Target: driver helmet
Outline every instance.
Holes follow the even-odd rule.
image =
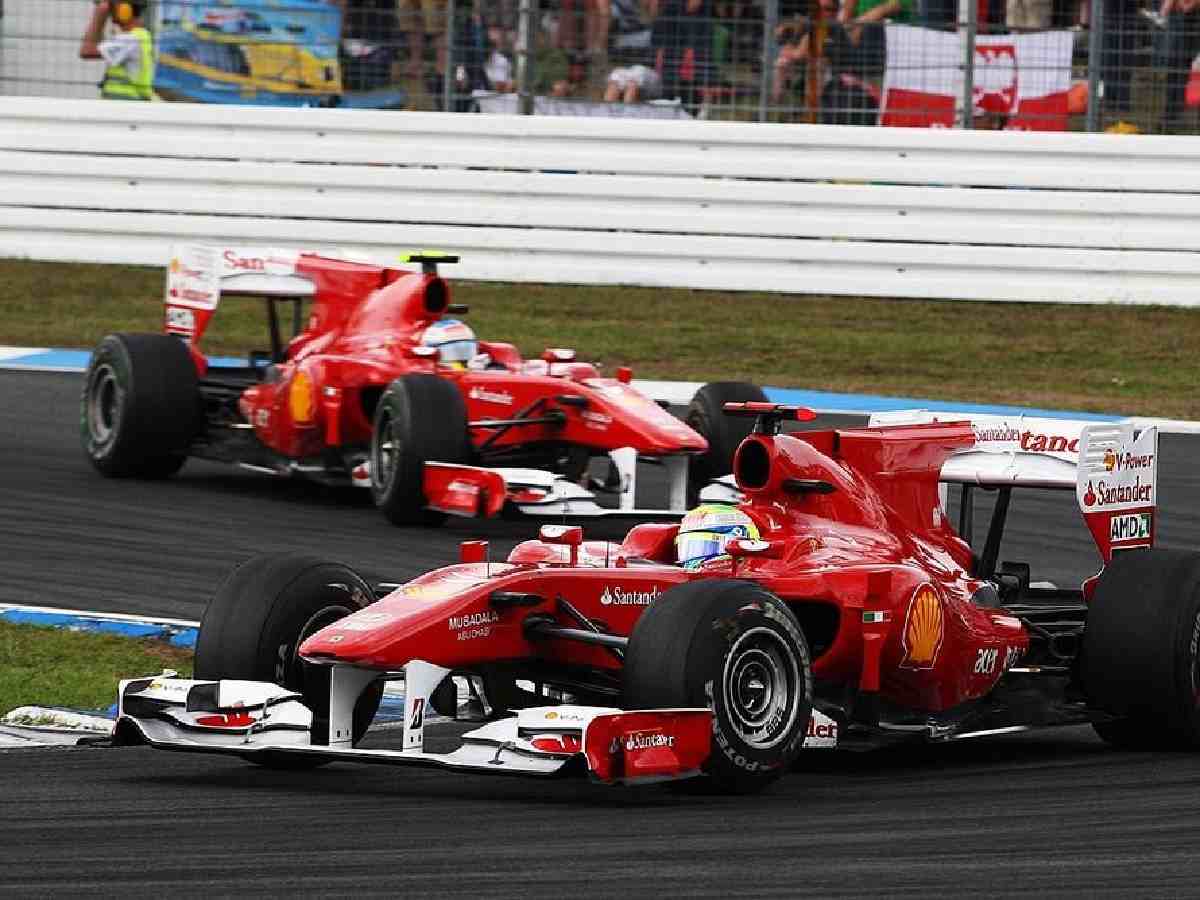
[[[705,561],[723,555],[729,541],[736,538],[759,540],[759,531],[750,517],[736,507],[728,504],[704,504],[687,513],[681,523],[675,541],[678,562],[686,568],[695,568]]]
[[[437,349],[441,363],[462,369],[478,352],[478,345],[475,334],[471,328],[458,319],[443,319],[428,325],[421,338],[422,345]]]

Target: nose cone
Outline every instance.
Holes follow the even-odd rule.
[[[366,667],[397,670],[416,658],[452,669],[489,657],[489,653],[520,655],[523,639],[519,621],[512,615],[496,611],[488,604],[491,591],[503,588],[506,574],[513,572],[514,566],[497,563],[451,565],[427,574],[403,586],[371,606],[334,623],[311,636],[300,648],[300,656],[314,662],[342,662]]]

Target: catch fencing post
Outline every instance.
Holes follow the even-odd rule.
[[[774,65],[777,53],[776,35],[779,13],[779,0],[766,0],[764,13],[762,76],[760,86],[759,109],[759,122],[765,122],[768,116],[769,100],[772,92],[774,77]]]
[[[454,62],[454,39],[456,32],[455,24],[456,14],[456,0],[448,0],[447,11],[445,43],[445,60],[443,76],[443,111],[448,112],[452,111],[453,89],[456,82]]]
[[[519,9],[517,63],[517,76],[518,106],[520,115],[532,115],[534,110],[534,100],[531,87],[532,81],[532,49],[534,6],[533,0],[520,0]]]
[[[959,127],[969,130],[973,128],[975,43],[978,23],[978,11],[977,0],[959,0],[958,9],[958,26],[963,52],[962,71],[963,69],[961,108],[959,112]]]
[[[1100,103],[1103,84],[1100,77],[1103,53],[1104,4],[1103,0],[1090,0],[1088,64],[1088,100],[1086,126],[1087,132],[1098,132],[1100,128]]]

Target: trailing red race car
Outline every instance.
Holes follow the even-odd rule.
[[[370,488],[385,516],[395,523],[437,523],[447,514],[492,516],[502,511],[575,516],[650,513],[636,505],[638,459],[663,465],[668,475],[667,510],[681,511],[708,479],[728,472],[734,450],[748,429],[734,426],[719,414],[723,402],[766,399],[757,387],[732,381],[705,385],[696,393],[684,423],[630,385],[631,371],[620,368],[614,378],[600,377],[594,365],[576,361],[573,350],[549,349],[540,360],[524,360],[512,344],[479,340],[456,318],[467,310],[451,301],[451,288],[437,273],[437,265],[458,259],[436,253],[411,256],[417,271],[289,251],[242,248],[177,247],[168,269],[164,335],[111,334],[98,345],[88,369],[81,410],[83,447],[93,465],[106,476],[164,477],[178,471],[188,456],[231,462],[252,470]],[[240,365],[213,365],[198,348],[223,296],[261,297],[266,302],[272,347]],[[606,454],[611,462],[605,477],[587,480],[588,460]],[[284,340],[279,312],[290,304],[291,339]],[[601,507],[593,490],[615,494],[616,509]]]
[[[345,566],[295,554],[256,558],[232,573],[205,612],[197,645],[195,682],[165,678],[123,682],[116,738],[170,749],[233,753],[271,766],[343,759],[541,775],[587,772],[601,781],[637,782],[704,775],[725,791],[757,790],[817,748],[879,746],[896,740],[954,740],[1040,726],[1091,722],[1105,739],[1122,746],[1200,746],[1200,554],[1150,549],[1155,533],[1157,432],[1116,425],[1025,419],[938,422],[918,415],[875,427],[778,434],[780,420],[812,414],[771,404],[731,404],[731,414],[757,416],[756,428],[737,450],[733,475],[743,503],[702,505],[679,524],[638,524],[620,544],[585,540],[579,526],[543,526],[540,538],[517,546],[504,562],[491,562],[481,541],[462,544],[462,561],[376,593]],[[1069,589],[1031,579],[1030,564],[1000,561],[1000,546],[1014,489],[1073,490],[1103,560],[1101,573]],[[405,672],[407,729],[402,751],[356,749],[379,700],[379,678]],[[423,746],[426,709],[486,721],[451,754],[428,753]],[[997,495],[986,536],[972,546],[976,490]],[[952,485],[960,490],[956,528],[943,496]]]

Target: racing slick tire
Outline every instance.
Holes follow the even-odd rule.
[[[623,675],[624,707],[630,709],[707,707],[713,711],[712,752],[704,768],[710,786],[724,793],[750,793],[761,789],[788,771],[802,749],[812,709],[813,685],[810,650],[798,620],[781,600],[754,583],[732,579],[698,581],[673,587],[648,607],[637,622],[627,645]]]
[[[350,567],[313,556],[294,553],[280,553],[257,556],[235,569],[224,581],[207,607],[200,625],[194,660],[195,678],[203,680],[235,679],[275,683],[301,693],[315,720],[328,715],[328,667],[310,665],[298,657],[298,647],[314,632],[372,603],[375,598],[369,585]],[[370,726],[382,697],[383,681],[376,681],[363,692],[354,709],[353,744],[357,744]],[[311,768],[325,761],[279,754],[252,754],[245,758],[275,768]]]
[[[456,384],[433,375],[411,374],[394,380],[383,393],[375,409],[370,455],[371,487],[375,504],[394,525],[440,525],[447,519],[446,514],[426,509],[423,488],[425,461],[467,463],[471,457],[465,402]]]
[[[200,429],[202,416],[196,367],[186,345],[175,336],[159,334],[110,334],[96,348],[87,369],[81,401],[81,442],[90,462],[102,474],[112,477],[164,478],[178,471],[186,460],[189,445]]]
[[[1079,680],[1091,705],[1118,718],[1093,725],[1104,741],[1123,749],[1200,750],[1200,552],[1176,550],[1152,549],[1117,553],[1101,575],[1091,602],[1078,661]]]
[[[703,385],[692,398],[685,417],[686,423],[708,441],[709,448],[706,452],[692,457],[689,465],[688,494],[688,507],[698,504],[700,490],[712,480],[731,473],[734,454],[741,442],[752,430],[754,419],[725,415],[723,407],[726,402],[769,402],[765,394],[757,385],[740,382],[715,382]]]

